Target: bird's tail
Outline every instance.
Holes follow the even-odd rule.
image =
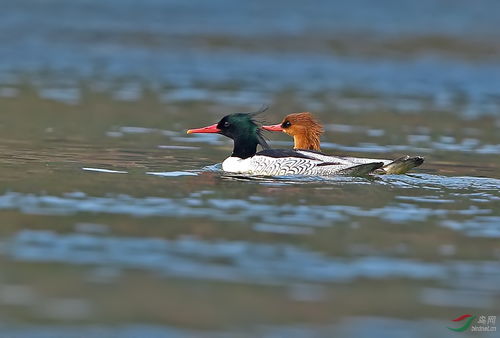
[[[408,156],[403,156],[385,165],[381,168],[376,171],[377,174],[403,174],[407,172],[413,168],[420,166],[424,162],[424,158],[420,156],[416,156],[412,157]]]
[[[370,163],[362,164],[343,169],[338,173],[342,175],[357,176],[363,176],[368,175],[375,172],[378,170],[382,169],[382,168],[384,164],[383,162],[372,162]]]

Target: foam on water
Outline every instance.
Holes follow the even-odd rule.
[[[95,168],[85,167],[81,170],[96,172],[105,173],[115,173],[124,174],[128,172],[126,171],[121,171],[108,169],[100,168]]]

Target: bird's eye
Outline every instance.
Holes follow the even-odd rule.
[[[287,128],[291,126],[291,123],[288,121],[286,121],[282,123],[282,128]]]
[[[225,121],[223,126],[226,128],[230,126],[230,124],[227,120],[226,123]]]

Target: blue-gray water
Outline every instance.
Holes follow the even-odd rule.
[[[500,24],[498,1],[353,1],[347,2],[255,1],[24,1],[0,3],[0,336],[15,337],[442,337],[455,334],[447,329],[460,314],[495,316],[500,308]],[[265,103],[271,107],[260,119],[277,124],[288,113],[307,110],[317,115],[326,126],[321,146],[326,153],[386,158],[409,154],[426,156],[425,164],[407,175],[366,178],[249,178],[223,174],[219,164],[231,152],[231,142],[219,135],[185,133],[186,129],[216,123],[225,113],[256,110]],[[270,143],[276,147],[292,147],[288,136],[269,132]]]

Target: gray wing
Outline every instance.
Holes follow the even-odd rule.
[[[382,167],[380,171],[377,171],[378,174],[403,174],[407,172],[413,168],[420,166],[424,162],[424,158],[420,156],[411,157],[407,155],[398,158],[394,160],[378,159],[361,158],[349,157],[342,157],[342,158],[357,164],[365,164],[373,162],[383,162],[384,166]]]
[[[382,159],[363,158],[351,157],[339,157],[341,158],[352,163],[359,164],[365,164],[375,162],[383,162],[385,166],[386,165],[389,164],[393,162],[392,160]]]
[[[401,157],[394,160],[382,159],[363,158],[344,156],[330,156],[320,152],[304,150],[297,150],[298,153],[318,160],[324,162],[332,163],[348,167],[382,162],[384,166],[375,172],[379,174],[403,174],[412,169],[419,166],[424,162],[424,158],[420,156],[413,156],[415,157],[405,156]],[[366,167],[361,167],[351,170],[351,172],[355,172],[357,170],[364,170],[369,168],[368,166]],[[333,167],[333,171],[338,171],[338,167]],[[349,170],[340,169],[345,173]]]
[[[285,158],[274,158],[266,156],[261,156],[257,155],[252,158],[251,167],[251,174],[267,176],[281,176],[296,175],[319,176],[348,175],[365,175],[370,173],[374,170],[383,166],[383,162],[374,162],[358,165],[354,165],[351,163],[325,162],[313,159],[293,157]]]
[[[303,150],[297,150],[297,152],[306,156],[325,162],[342,164],[347,165],[352,165],[367,164],[377,162],[382,162],[386,165],[392,163],[392,160],[380,159],[362,158],[342,156],[332,156],[324,154],[319,152]]]

